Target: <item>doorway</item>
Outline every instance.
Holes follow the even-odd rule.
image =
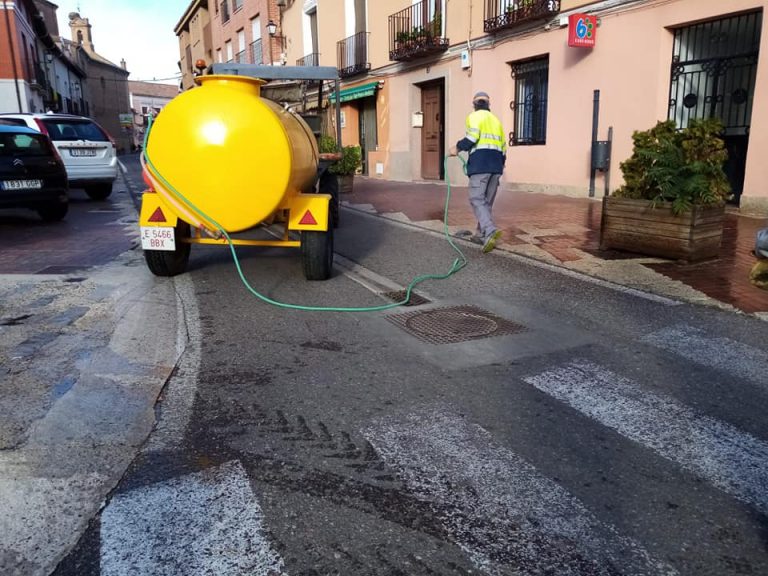
[[[362,155],[362,174],[366,175],[370,175],[370,170],[368,158],[370,152],[376,152],[378,143],[376,95],[360,99],[358,105],[359,138]]]
[[[443,136],[444,132],[444,80],[421,86],[421,109],[423,113],[423,124],[421,132],[421,175],[422,179],[440,180],[444,178],[443,160],[445,147]]]
[[[725,125],[723,137],[728,153],[725,169],[734,194],[734,202],[738,204],[743,188],[757,69],[762,20],[762,12],[753,12],[676,29],[672,60],[669,119],[675,120],[678,128],[686,128],[690,119],[717,118]]]

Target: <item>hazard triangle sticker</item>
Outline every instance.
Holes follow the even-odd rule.
[[[309,210],[307,210],[302,218],[299,222],[300,225],[317,225],[317,221]]]
[[[156,223],[163,222],[167,222],[166,218],[161,208],[159,206],[149,218],[147,222],[152,222]]]

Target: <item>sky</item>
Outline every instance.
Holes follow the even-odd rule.
[[[82,17],[88,18],[91,25],[93,43],[97,53],[119,66],[121,59],[126,60],[131,80],[151,81],[163,79],[163,83],[178,84],[179,72],[178,63],[180,56],[177,38],[174,33],[174,28],[190,4],[190,0],[50,0],[59,7],[57,13],[60,36],[70,39],[68,13],[79,12]]]

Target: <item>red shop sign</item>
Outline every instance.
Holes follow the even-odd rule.
[[[584,14],[573,14],[569,16],[568,28],[569,32],[568,39],[568,47],[584,47],[591,48],[595,46],[597,29],[598,24],[596,16]]]

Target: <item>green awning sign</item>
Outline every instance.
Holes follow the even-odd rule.
[[[361,98],[369,97],[375,95],[375,92],[378,87],[378,81],[342,90],[340,90],[340,102],[345,102]],[[329,100],[334,103],[336,94],[334,92],[329,95]]]

